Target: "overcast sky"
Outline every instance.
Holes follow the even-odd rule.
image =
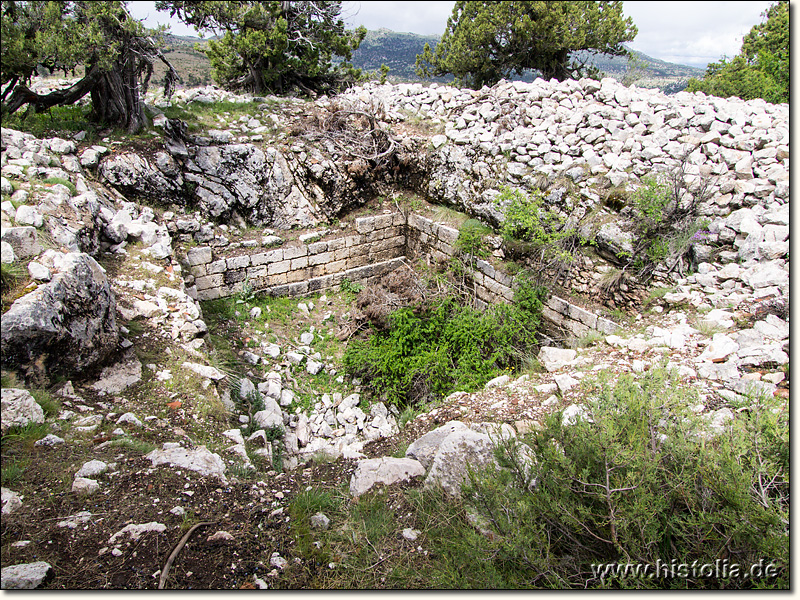
[[[710,1],[691,0],[687,1],[623,1],[625,16],[631,16],[639,34],[629,46],[649,56],[670,62],[703,68],[710,62],[718,61],[722,56],[734,57],[739,52],[743,37],[753,26],[761,21],[761,13],[771,5],[772,1]],[[454,1],[360,1],[345,0],[343,4],[343,11],[349,26],[363,25],[369,29],[387,28],[399,32],[409,32],[421,34],[442,34],[452,10]],[[170,22],[167,13],[158,13],[152,1],[133,1],[129,3],[134,17],[145,18],[146,25],[153,26],[159,23],[171,25],[172,32],[178,35],[198,35],[193,29],[177,21]]]

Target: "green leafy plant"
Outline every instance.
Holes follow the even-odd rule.
[[[634,223],[636,238],[633,251],[627,259],[626,269],[631,266],[640,277],[649,278],[657,267],[665,268],[668,272],[682,265],[684,258],[693,244],[702,238],[701,234],[709,224],[707,220],[697,218],[696,207],[710,195],[710,182],[706,177],[689,189],[685,172],[687,155],[674,170],[659,176],[647,176],[642,179],[642,184],[633,194]]]
[[[340,291],[345,294],[349,297],[350,301],[361,292],[364,288],[363,284],[359,282],[355,282],[346,277],[341,280],[340,286]]]
[[[504,248],[511,257],[536,255],[543,268],[561,266],[571,263],[574,258],[574,253],[579,237],[573,227],[568,224],[562,216],[552,209],[544,207],[544,195],[539,189],[527,194],[517,189],[503,188],[494,203],[504,212],[505,217],[500,229],[504,240]]]
[[[489,254],[488,250],[485,246],[484,237],[493,230],[479,221],[474,219],[469,219],[462,224],[459,230],[459,234],[454,245],[457,250],[464,255],[479,258],[487,258]]]
[[[483,312],[463,305],[451,296],[424,307],[408,307],[397,310],[390,316],[391,326],[388,331],[374,331],[369,340],[351,342],[344,356],[344,365],[349,375],[362,379],[373,394],[395,404],[406,405],[439,399],[455,390],[474,390],[501,373],[518,368],[523,355],[536,344],[535,337],[546,291],[521,280],[513,304],[497,304]]]

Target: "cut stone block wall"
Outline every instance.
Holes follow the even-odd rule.
[[[211,246],[191,248],[186,255],[187,270],[194,278],[195,291],[198,301],[230,296],[243,291],[246,282],[254,292],[282,295],[299,296],[338,287],[345,278],[354,282],[372,283],[397,268],[407,259],[414,260],[427,256],[435,262],[448,262],[457,252],[455,245],[459,230],[412,213],[407,216],[399,212],[357,218],[355,222],[356,234],[333,239],[306,243],[295,241],[283,247],[272,249],[239,248],[238,255],[219,257]],[[543,318],[570,337],[581,337],[593,330],[608,335],[618,328],[614,323],[556,296],[551,296],[543,310]],[[470,273],[479,307],[484,308],[492,303],[513,301],[514,278],[492,267],[489,262],[477,258]]]
[[[405,252],[405,215],[396,213],[356,218],[356,234],[334,239],[308,243],[290,242],[287,246],[268,250],[240,248],[236,256],[216,257],[213,249],[207,246],[190,249],[185,258],[190,272],[193,276],[198,300],[207,300],[230,296],[242,291],[247,283],[253,291],[275,295],[303,295],[336,287],[346,278],[352,281],[368,282],[377,279],[401,265]]]

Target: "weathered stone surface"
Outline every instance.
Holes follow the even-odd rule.
[[[183,178],[180,174],[176,177],[171,177],[164,174],[146,158],[134,152],[130,151],[112,155],[102,160],[99,169],[99,173],[104,180],[121,190],[130,198],[139,198],[154,201],[160,204],[173,203],[182,205],[185,201],[183,188]]]
[[[320,530],[328,530],[330,523],[330,519],[323,513],[319,512],[312,516],[310,520],[312,528]]]
[[[92,460],[83,464],[81,468],[75,473],[75,477],[78,478],[82,477],[89,478],[104,474],[108,470],[108,466],[105,462],[98,460]]]
[[[451,421],[427,433],[416,440],[407,448],[405,456],[417,460],[427,469],[430,467],[442,442],[451,434],[457,431],[468,429],[466,425],[459,421]]]
[[[439,486],[451,495],[458,495],[467,475],[467,467],[476,470],[492,466],[497,466],[494,456],[494,446],[489,435],[477,432],[470,429],[462,429],[452,433],[442,441],[432,463],[425,481],[425,487]]]
[[[94,479],[82,477],[76,477],[73,482],[71,490],[79,496],[88,496],[98,492],[100,487],[98,482]]]
[[[577,356],[577,352],[572,349],[568,349],[544,346],[539,351],[538,359],[544,368],[550,373],[570,364]]]
[[[223,372],[213,367],[196,363],[187,362],[183,362],[183,367],[203,377],[217,381],[224,379],[227,376]]]
[[[382,457],[380,458],[360,460],[350,480],[350,494],[354,497],[358,497],[379,483],[387,485],[402,481],[407,481],[415,477],[424,476],[425,470],[421,463],[413,459],[405,458]]]
[[[204,476],[215,477],[227,483],[225,475],[226,467],[220,456],[209,451],[204,445],[191,449],[165,444],[165,448],[161,450],[155,450],[146,455],[155,467],[164,463],[174,467],[186,468],[199,473]]]
[[[37,256],[41,253],[43,249],[38,239],[36,228],[29,226],[22,227],[3,227],[0,236],[3,242],[8,243],[12,248],[17,259],[24,259]]]
[[[150,532],[155,532],[160,533],[166,530],[166,525],[156,522],[147,522],[149,523],[137,524],[132,523],[127,525],[122,529],[111,536],[108,541],[109,545],[117,544],[125,538],[135,541],[139,539],[144,534]]]
[[[84,253],[72,253],[64,256],[58,273],[49,282],[17,300],[2,317],[2,363],[4,368],[23,369],[39,364],[50,374],[80,371],[106,359],[117,346],[119,335],[116,320],[116,301],[104,271],[94,259]]]
[[[0,241],[0,262],[7,264],[13,264],[16,260],[16,256],[13,248],[11,244],[5,241]]]
[[[141,381],[142,375],[142,366],[140,362],[133,351],[128,351],[122,361],[119,362],[102,370],[100,379],[92,385],[93,389],[102,394],[118,394],[123,390]]]
[[[0,501],[2,504],[2,515],[9,515],[22,507],[22,500],[19,494],[3,486],[0,490]]]
[[[712,341],[698,359],[700,361],[720,362],[730,355],[739,350],[739,346],[736,342],[726,335],[721,333],[716,333],[713,337]]]
[[[273,397],[265,396],[263,400],[265,406],[264,410],[256,412],[253,416],[254,421],[262,428],[267,429],[283,426],[283,419],[280,405]]]
[[[44,413],[42,409],[32,396],[27,390],[14,388],[3,388],[0,394],[2,399],[0,403],[1,408],[0,423],[0,428],[4,434],[10,426],[19,427],[27,425],[31,423],[44,423]]]
[[[49,563],[42,561],[37,562],[3,567],[0,573],[0,589],[8,590],[19,589],[36,589],[46,582],[53,575],[53,569]]]
[[[485,389],[489,389],[498,387],[502,387],[508,384],[511,378],[507,375],[501,375],[489,381],[484,385]]]

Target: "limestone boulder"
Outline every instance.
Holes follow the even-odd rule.
[[[419,461],[427,469],[430,467],[442,442],[450,435],[455,432],[467,429],[466,425],[459,421],[450,421],[444,425],[431,431],[414,441],[406,450],[405,457]]]
[[[467,479],[469,470],[478,470],[489,467],[498,467],[494,454],[494,445],[490,436],[470,429],[462,429],[452,433],[442,441],[432,463],[425,481],[425,486],[429,488],[439,486],[447,493],[454,496],[460,494],[462,485]]]
[[[43,369],[47,375],[80,372],[106,359],[116,349],[119,339],[119,332],[116,320],[116,301],[103,268],[89,255],[82,253],[66,254],[59,265],[60,270],[50,281],[14,302],[10,308],[2,317],[2,367],[9,369]]]
[[[38,562],[15,565],[2,568],[0,575],[0,589],[8,590],[19,589],[36,589],[46,582],[53,574],[52,566],[48,563],[43,561]]]
[[[2,515],[9,515],[22,507],[22,498],[18,493],[14,492],[7,488],[3,487],[0,490],[0,501],[2,504]]]
[[[23,389],[9,388],[3,388],[1,394],[2,401],[0,403],[1,410],[0,419],[0,428],[3,434],[12,426],[20,427],[33,423],[42,423],[45,421],[43,410],[28,391]]]
[[[350,480],[350,494],[354,497],[358,497],[378,484],[390,485],[402,481],[408,481],[415,477],[421,477],[425,475],[425,469],[419,461],[407,458],[382,457],[373,459],[360,460]]]
[[[549,372],[553,372],[571,364],[575,359],[578,353],[573,349],[569,349],[545,346],[540,349],[538,359],[544,368]]]
[[[200,446],[190,449],[184,448],[176,444],[167,443],[163,449],[153,451],[145,456],[150,460],[154,466],[165,464],[175,467],[188,469],[199,473],[204,476],[215,477],[227,484],[225,475],[226,467],[224,462],[218,454],[210,452],[205,446]]]

